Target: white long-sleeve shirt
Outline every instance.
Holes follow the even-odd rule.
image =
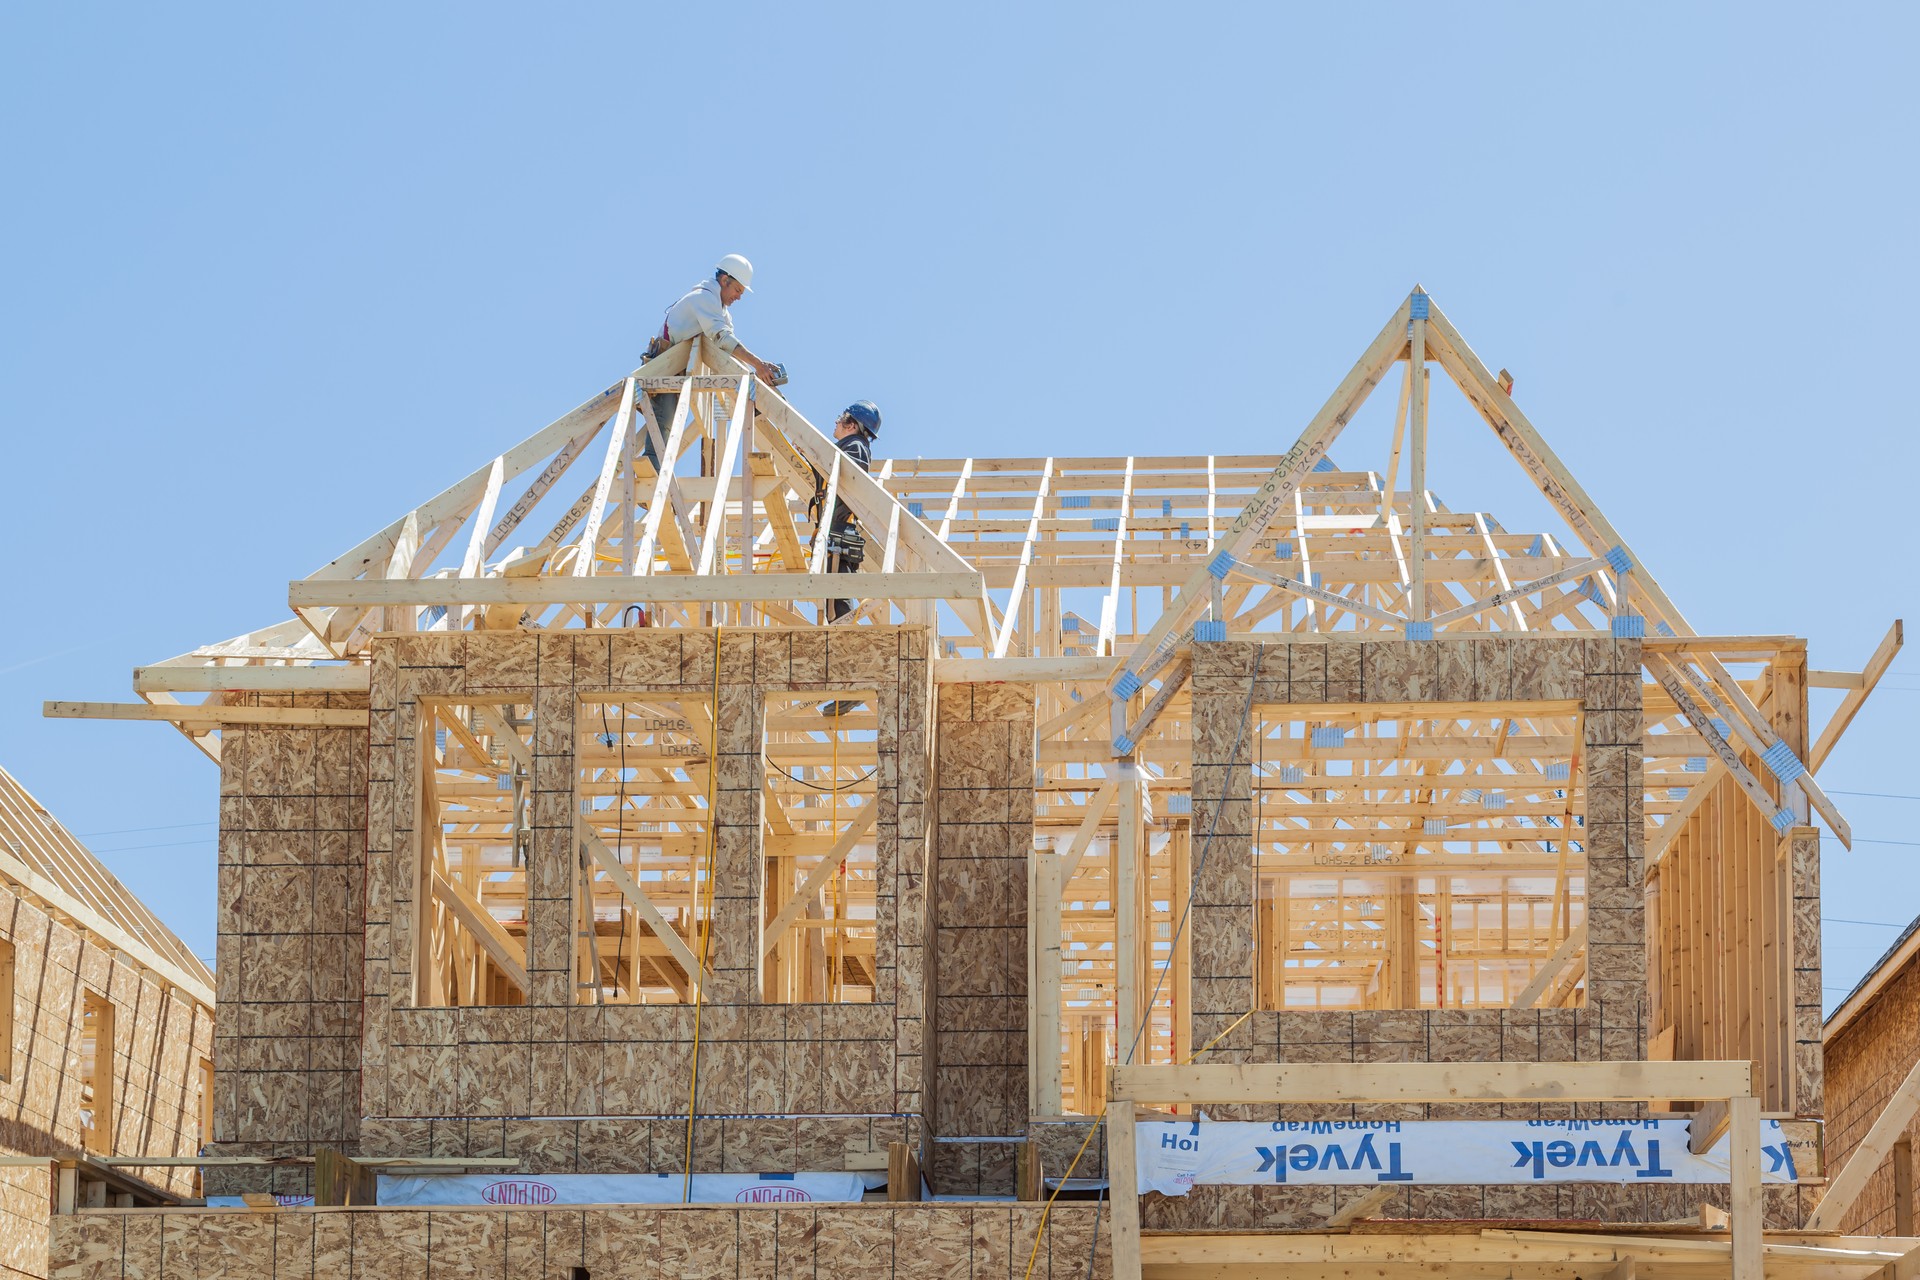
[[[738,345],[733,329],[729,308],[721,303],[719,281],[709,278],[702,281],[667,309],[664,328],[669,344],[677,344],[698,336],[705,336],[723,351],[731,353]]]

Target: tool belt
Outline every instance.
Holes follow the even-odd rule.
[[[672,344],[667,326],[663,324],[662,330],[650,342],[644,354],[644,360],[651,360],[668,350]]]
[[[865,540],[855,525],[847,525],[830,531],[828,538],[828,550],[846,570],[856,569],[864,560]]]

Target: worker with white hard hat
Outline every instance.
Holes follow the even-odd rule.
[[[727,254],[717,262],[713,277],[702,281],[667,309],[663,326],[645,352],[649,360],[675,345],[699,337],[742,361],[770,385],[779,385],[786,380],[777,366],[761,359],[740,342],[734,331],[729,307],[750,291],[753,266],[742,254]],[[650,404],[664,438],[678,407],[678,392],[649,394]],[[657,466],[658,459],[651,433],[643,433],[643,456]]]
[[[734,331],[729,307],[750,291],[753,265],[742,255],[727,254],[718,261],[712,278],[702,281],[667,309],[662,329],[647,353],[651,356],[694,337],[704,337],[720,350],[732,354],[769,382],[780,381],[774,365],[759,358],[740,342]]]

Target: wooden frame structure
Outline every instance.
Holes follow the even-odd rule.
[[[218,761],[227,741],[370,730],[377,770],[333,798],[370,807],[368,867],[414,832],[438,832],[369,981],[405,977],[408,1014],[464,1005],[643,1003],[880,1003],[890,955],[964,940],[984,958],[1024,939],[1024,974],[977,992],[932,964],[926,1002],[1025,998],[1025,1025],[984,1028],[1024,1094],[966,1137],[1025,1143],[1029,1121],[1101,1115],[1109,1073],[1276,1045],[1317,1018],[1441,1013],[1496,1041],[1515,1011],[1539,1025],[1536,1059],[1754,1061],[1752,1095],[1770,1115],[1819,1114],[1816,817],[1845,845],[1852,834],[1814,775],[1900,647],[1899,623],[1860,672],[1813,669],[1795,636],[1698,635],[1641,560],[1431,298],[1416,287],[1284,453],[1237,456],[884,459],[860,473],[776,390],[698,340],[660,355],[290,586],[291,619],[134,671],[137,705],[48,703],[48,714],[167,720]],[[1512,532],[1488,511],[1446,504],[1427,482],[1435,371],[1454,386],[1566,527]],[[871,548],[859,575],[828,575],[809,504],[817,488],[855,510]],[[886,749],[853,751],[804,701],[860,703],[843,727],[933,752],[928,796]],[[932,861],[957,889],[944,920],[898,852],[946,822],[971,830]],[[872,772],[911,814],[889,829],[887,798],[873,808],[875,844],[828,799]],[[917,1025],[896,1035],[894,1099],[926,1102],[910,1060],[936,1056]],[[1382,383],[1397,383],[1376,459],[1357,466],[1362,406]],[[728,940],[701,906],[714,887],[768,935]],[[685,726],[673,753],[626,730],[628,706]],[[515,852],[544,829],[578,856],[563,872]],[[1244,903],[1218,881],[1226,846],[1255,856]],[[1255,421],[1273,415],[1277,396],[1254,382],[1233,409]],[[1229,1010],[1224,965],[1246,959],[1252,997]],[[1846,691],[1824,728],[1809,723],[1809,688]],[[708,668],[646,656],[677,634]],[[421,1057],[446,1045],[440,1022],[419,1018]],[[860,607],[828,624],[820,603],[842,595]],[[621,724],[595,727],[589,706],[621,705]],[[558,957],[535,934],[571,932]]]
[[[1789,637],[1697,637],[1663,589],[1513,401],[1511,378],[1489,371],[1424,290],[1413,291],[1283,456],[881,460],[872,477],[842,472],[829,438],[728,356],[695,340],[650,362],[290,587],[295,619],[135,671],[144,709],[50,704],[50,714],[136,714],[171,720],[214,753],[219,723],[350,723],[351,713],[311,707],[223,707],[229,693],[346,693],[365,688],[366,640],[377,631],[621,626],[641,604],[653,625],[797,625],[818,619],[811,603],[842,589],[825,576],[806,507],[819,477],[855,510],[873,542],[861,611],[836,626],[890,620],[938,625],[938,679],[1029,681],[1037,698],[1036,840],[1062,853],[1063,948],[1087,1016],[1105,1016],[1127,976],[1114,972],[1107,849],[1121,838],[1120,765],[1138,762],[1143,825],[1180,825],[1191,636],[1647,633],[1645,813],[1650,881],[1669,906],[1705,877],[1691,864],[1736,821],[1778,829],[1804,824],[1816,810],[1845,844],[1849,828],[1806,768],[1821,763],[1899,648],[1898,624],[1860,674],[1807,671],[1802,643]],[[1562,533],[1510,533],[1490,512],[1452,510],[1425,485],[1434,367],[1458,389],[1568,526]],[[1395,365],[1401,367],[1384,466],[1341,469],[1329,453]],[[1166,889],[1185,838],[1147,857],[1139,929],[1170,936]],[[1538,777],[1531,791],[1504,787],[1509,810],[1477,812],[1481,829],[1521,827],[1574,791]],[[1430,767],[1445,775],[1512,737],[1489,715],[1452,724],[1462,750]],[[1385,830],[1433,817],[1419,787],[1362,793]],[[1523,988],[1573,931],[1561,885],[1545,936],[1506,989]],[[1816,742],[1801,706],[1809,685],[1847,688],[1847,699]],[[1289,797],[1333,828],[1349,822],[1311,774]],[[1756,884],[1756,936],[1787,933],[1780,895]],[[1669,909],[1655,931],[1657,948],[1678,957],[1693,915]],[[1159,1053],[1184,1047],[1171,1009],[1155,1022]],[[1702,1008],[1674,1008],[1674,1024],[1733,1025]],[[1041,1075],[1033,1103],[1042,1114],[1061,1106]],[[1695,1044],[1682,1034],[1680,1053],[1731,1052],[1742,1046]],[[1067,1095],[1098,1082],[1070,1070]],[[1485,940],[1478,918],[1455,936]],[[1769,1095],[1782,1105],[1790,1066]],[[1793,1014],[1775,1014],[1785,1045]]]

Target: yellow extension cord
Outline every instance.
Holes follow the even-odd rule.
[[[714,883],[714,864],[717,854],[717,817],[716,813],[719,721],[718,696],[724,628],[716,626],[714,636],[715,645],[711,711],[712,736],[708,770],[709,775],[707,817],[709,829],[705,862],[706,881],[702,917],[695,927],[704,923],[700,936],[699,973],[695,978],[694,1026],[687,1120],[685,1132],[686,1155],[683,1170],[683,1203],[690,1203],[701,1023],[704,992],[712,930],[711,926]]]
[[[715,810],[717,781],[719,720],[718,713],[718,696],[724,628],[716,626],[712,701],[714,748],[710,753],[708,797],[708,837],[705,864],[706,880],[702,915],[701,948],[699,957],[700,979],[695,983],[694,1026],[687,1120],[685,1131],[686,1156],[683,1165],[683,1203],[690,1202],[701,1027],[705,980],[709,954],[714,884],[714,864],[717,854],[717,819]],[[840,736],[836,728],[833,732],[833,775],[838,783],[838,753]],[[837,786],[830,791],[830,822],[837,828]]]
[[[1096,1134],[1104,1128],[1105,1120],[1103,1115],[1090,1124],[1088,1134],[1053,1192],[1046,1201],[1027,1266],[1023,1274],[1023,1280],[1030,1280],[1037,1260],[1037,1254],[1054,1203]],[[1200,1048],[1191,1052],[1181,1065],[1189,1065],[1201,1054],[1207,1052],[1251,1016],[1254,1011],[1250,1009]]]
[[[1060,1184],[1046,1201],[1027,1266],[1023,1274],[1023,1280],[1030,1280],[1037,1260],[1038,1250],[1054,1203],[1096,1134],[1104,1128],[1105,1118],[1103,1114],[1093,1122],[1089,1129],[1089,1133],[1061,1178]],[[1208,1051],[1253,1015],[1256,1009],[1250,1008],[1204,1045],[1190,1053],[1181,1065],[1189,1065],[1202,1054]],[[1233,755],[1237,758],[1245,733],[1244,717],[1251,714],[1254,697],[1254,687],[1250,685],[1246,710],[1243,714],[1242,736],[1236,739]],[[1180,935],[1187,925],[1184,912],[1174,934],[1173,944],[1177,947]],[[1202,854],[1202,866],[1206,855],[1206,847],[1211,845],[1213,832],[1210,828]],[[1158,994],[1160,984],[1156,983],[1155,991],[1149,999],[1149,1018],[1151,1015],[1151,1006]],[[1263,640],[1260,644],[1260,660],[1264,661],[1267,646]],[[1129,1189],[1128,1194],[1137,1194],[1137,1190]],[[1256,988],[1255,1001],[1257,1006],[1258,993]],[[1109,1199],[1113,1189],[1109,1186]],[[1264,761],[1264,744],[1261,755]]]

